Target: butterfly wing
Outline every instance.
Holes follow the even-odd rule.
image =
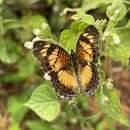
[[[73,68],[71,64],[68,64],[68,65],[61,69],[57,72],[52,72],[51,74],[52,80],[51,80],[53,85],[55,88],[57,92],[60,97],[60,98],[65,99],[71,99],[76,96],[76,91],[78,87],[78,86],[75,74],[73,70]]]
[[[61,98],[68,98],[70,99],[74,97],[75,93],[74,91],[77,86],[77,84],[75,76],[72,65],[70,61],[70,57],[68,53],[62,48],[59,46],[55,44],[53,44],[49,42],[41,40],[42,41],[38,40],[40,41],[34,42],[33,48],[33,52],[36,57],[39,61],[41,65],[41,69],[44,76],[45,78],[45,74],[47,74],[49,75],[53,85],[56,91]]]
[[[41,65],[41,70],[42,68],[43,72],[47,72],[56,71],[54,72],[58,71],[64,66],[70,62],[70,58],[68,53],[62,48],[55,44],[53,44],[49,42],[41,40],[40,42],[40,40],[35,42],[34,43],[33,48],[33,52],[35,56],[36,56],[39,61]]]
[[[83,89],[85,94],[89,95],[89,96],[94,94],[95,90],[96,90],[99,83],[99,75],[96,65],[92,63],[91,64],[87,62],[81,62],[80,64],[79,62],[80,70],[80,80],[81,78],[82,89]]]
[[[82,87],[82,88],[87,95],[93,95],[93,94],[97,87],[99,82],[99,74],[97,68],[98,67],[94,64],[97,62],[99,54],[99,50],[97,44],[97,43],[99,39],[99,33],[97,29],[92,25],[86,27],[82,33],[81,34],[78,40],[76,47],[76,55],[79,63],[80,69],[80,76]]]
[[[77,43],[76,48],[76,54],[78,59],[81,60],[92,62],[95,62],[96,63],[98,59],[99,54],[99,50],[97,44],[99,37],[99,33],[97,29],[92,25],[88,25],[90,26],[86,27],[80,36]]]

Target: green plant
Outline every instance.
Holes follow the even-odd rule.
[[[111,130],[116,130],[115,125],[117,121],[128,127],[126,130],[129,129],[130,124],[127,116],[124,112],[112,79],[112,64],[109,65],[110,73],[109,78],[105,78],[105,73],[103,69],[104,62],[103,58],[109,57],[116,61],[119,61],[124,68],[128,68],[130,55],[130,40],[129,36],[130,30],[130,23],[128,15],[129,14],[130,2],[126,0],[84,0],[79,2],[72,0],[61,1],[55,0],[43,0],[43,6],[42,8],[43,12],[38,13],[35,9],[40,1],[39,0],[19,1],[6,1],[0,0],[0,68],[0,103],[6,104],[5,109],[5,113],[9,113],[11,118],[9,128],[9,130],[24,130],[26,127],[30,130],[50,130],[73,129],[77,128],[83,130],[87,129],[94,130],[104,130],[106,127]],[[78,97],[76,101],[72,102],[76,105],[72,109],[70,103],[71,102],[59,100],[54,90],[49,82],[43,80],[39,74],[39,68],[31,51],[29,51],[24,47],[24,43],[34,37],[35,35],[44,39],[48,39],[53,43],[57,42],[69,52],[74,48],[78,38],[84,27],[91,24],[96,26],[100,34],[100,39],[98,44],[100,49],[100,58],[98,62],[98,66],[100,74],[100,85],[94,97],[94,101],[98,104],[99,110],[90,115],[89,97],[83,96]],[[40,120],[33,112],[29,112],[31,108],[35,113],[41,117]],[[52,10],[50,14],[47,13],[46,8],[48,8]],[[103,20],[101,12],[102,13],[107,14]],[[28,99],[32,92],[32,96],[28,101]],[[73,21],[71,26],[69,21]],[[60,31],[60,36],[56,36]],[[94,18],[100,16],[100,19]],[[94,14],[96,9],[96,17]],[[44,108],[48,105],[48,109]],[[71,20],[69,19],[71,14]],[[2,115],[0,110],[0,116]],[[67,26],[69,23],[70,27]]]
[[[101,52],[100,51],[100,56],[110,57],[121,62],[123,66],[128,66],[128,59],[130,56],[130,47],[129,45],[130,41],[128,37],[129,25],[129,21],[128,24],[122,27],[118,27],[120,20],[122,20],[126,13],[126,8],[122,1],[121,0],[117,0],[112,2],[107,8],[107,9],[106,13],[109,18],[109,23],[105,20],[99,20],[95,21],[93,17],[90,15],[85,14],[83,10],[76,10],[77,12],[76,14],[71,17],[71,18],[75,20],[71,25],[70,29],[66,29],[61,33],[60,38],[60,45],[69,51],[74,48],[75,45],[78,37],[82,30],[83,30],[84,26],[93,24],[94,25],[99,29],[100,35],[99,47]],[[129,122],[128,119],[122,110],[117,93],[112,83],[111,76],[110,79],[106,80],[105,77],[103,70],[102,71],[103,66],[103,62],[99,61],[98,66],[99,66],[100,76],[100,85],[98,92],[97,92],[95,97],[101,109],[107,116],[112,118],[128,126],[129,126]],[[59,104],[56,97],[49,96],[53,91],[53,89],[50,89],[50,85],[44,86],[46,85],[43,85],[38,88],[33,94],[31,98],[26,104],[26,106],[27,106],[34,110],[39,115],[44,119],[49,120],[47,121],[51,120],[56,117],[59,112]],[[44,109],[44,105],[49,98],[50,104],[50,106],[48,103],[48,110]],[[41,34],[37,35],[42,37],[42,32],[43,30],[44,34],[45,36],[45,31],[46,29],[41,30]],[[48,38],[52,41],[56,41],[51,37],[46,37],[46,36],[42,38]],[[44,97],[44,93],[48,96],[47,99]],[[50,116],[50,113],[55,113]],[[88,7],[89,8],[84,10],[86,11],[90,8]],[[47,92],[49,94],[46,94],[46,90]],[[105,27],[105,30],[102,29]],[[48,113],[49,114],[44,114],[44,113]],[[107,3],[111,3],[110,1]],[[94,2],[97,3],[98,6],[98,2]]]

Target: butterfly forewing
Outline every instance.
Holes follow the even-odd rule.
[[[33,52],[34,54],[38,59],[41,65],[42,71],[47,72],[55,71],[55,72],[59,71],[59,70],[70,62],[70,58],[68,53],[62,48],[55,44],[53,44],[49,42],[41,40],[42,41],[38,41],[34,43]]]
[[[91,25],[86,28],[84,30],[81,34],[78,40],[76,47],[76,53],[77,57],[79,60],[83,60],[91,62],[95,62],[96,63],[98,59],[99,54],[99,50],[97,44],[99,37],[99,33],[97,29],[92,25]]]

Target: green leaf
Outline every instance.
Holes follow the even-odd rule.
[[[73,50],[75,47],[76,40],[76,36],[71,30],[67,29],[66,29],[61,33],[60,38],[60,40],[61,46],[65,48],[70,52],[72,48]]]
[[[96,95],[95,97],[100,107],[100,109],[110,117],[123,124],[127,126],[130,126],[130,123],[126,115],[123,111],[120,103],[119,98],[116,91],[114,87],[108,87],[107,82],[102,86],[100,86],[100,90]]]
[[[97,130],[104,130],[106,125],[106,123],[104,119],[103,121],[101,121],[97,124],[96,129]]]
[[[8,54],[6,45],[3,40],[2,42],[1,40],[0,49],[1,49],[0,54],[0,60],[5,63],[12,63],[13,62],[10,58]]]
[[[0,6],[3,2],[3,0],[0,0]]]
[[[80,21],[74,21],[71,25],[70,29],[66,29],[61,33],[60,38],[60,45],[66,49],[70,52],[72,48],[74,51],[75,47],[75,46],[79,37],[80,34],[87,25],[87,23]]]
[[[108,50],[109,56],[116,60],[121,62],[123,65],[128,66],[128,60],[130,57],[130,40],[129,36],[130,32],[130,27],[124,27],[122,28],[117,28],[113,29],[113,32],[117,34],[118,35],[120,39],[120,43],[117,45],[111,45],[109,49]],[[113,44],[112,42],[111,44]]]
[[[23,99],[18,96],[13,96],[9,98],[8,103],[8,108],[7,108],[9,113],[10,113],[13,120],[17,122],[21,122],[24,117],[28,111],[29,110],[25,107],[23,105],[24,102]]]
[[[127,10],[126,11],[126,6],[123,4],[122,0],[116,0],[111,3],[113,4],[108,7],[106,12],[108,17],[109,17],[111,21],[116,22],[117,22],[123,18],[126,14]]]
[[[12,121],[9,126],[8,130],[21,130],[21,129],[18,123],[14,121]]]
[[[32,16],[31,14],[27,14],[29,15],[26,15],[22,18],[21,23],[22,24],[28,29],[30,30],[31,28],[31,30],[35,28],[40,28],[42,23],[47,23],[47,22],[46,18],[40,15],[34,15]],[[25,23],[26,20],[26,25]]]
[[[95,9],[101,6],[102,8],[102,5],[106,5],[112,3],[112,0],[83,0],[82,3],[81,7],[77,8],[68,8],[68,7],[63,10],[61,14],[63,15],[67,13],[68,11],[71,12],[77,12],[77,13],[81,12],[85,13],[89,11],[90,10]]]
[[[19,22],[19,24],[23,26],[22,28],[23,28],[22,30],[18,29],[20,30],[14,30],[16,34],[16,36],[19,40],[20,38],[21,43],[22,42],[28,41],[27,40],[32,38],[32,33],[34,29],[36,29],[41,30],[41,26],[43,23],[47,24],[47,21],[45,17],[40,15],[33,15],[33,16],[30,14],[25,15],[24,18],[23,16]],[[47,35],[49,35],[50,35],[50,31],[49,34],[48,33],[47,31]],[[25,23],[26,20],[26,25]]]
[[[50,121],[54,120],[56,118],[60,111],[60,103],[58,102],[58,98],[55,92],[55,90],[48,85],[42,85],[38,87],[33,93],[30,99],[30,100],[24,105],[28,107],[38,114],[41,118],[45,120]]]
[[[29,96],[32,92],[34,90],[34,86],[29,86],[29,88],[26,87],[26,85],[24,89],[22,89],[22,93],[18,94],[20,95],[10,96],[7,103],[7,109],[13,121],[18,123],[20,124],[23,119],[26,115],[29,109],[24,106],[23,104],[28,100]]]
[[[42,122],[37,120],[33,120],[31,121],[26,121],[26,126],[31,130],[53,130],[53,129],[50,124],[46,123],[48,122],[43,122],[42,120]]]
[[[88,11],[92,9],[96,9],[98,7],[103,4],[109,4],[113,1],[111,0],[83,0],[82,4],[82,8],[86,11]]]
[[[17,58],[18,58],[18,54],[20,51],[20,47],[16,45],[17,44],[13,41],[12,41],[1,39],[0,50],[1,50],[0,53],[0,60],[5,63],[10,64],[16,62]],[[14,50],[15,47],[15,52]],[[10,53],[11,52],[13,53]]]
[[[29,52],[23,57],[25,58],[20,59],[16,64],[18,71],[14,73],[6,73],[1,77],[0,78],[0,79],[5,81],[8,82],[18,82],[25,79],[31,75],[36,71],[36,60],[34,58],[33,54],[30,52]],[[31,66],[30,64],[31,61]]]
[[[9,31],[7,30],[12,29],[20,28],[21,26],[21,28],[24,27],[23,23],[22,25],[20,20],[12,19],[5,19],[3,24],[5,31]]]
[[[95,21],[93,17],[93,16],[83,13],[78,13],[74,15],[71,17],[71,18],[75,20],[79,20],[86,23],[90,25],[95,23]]]

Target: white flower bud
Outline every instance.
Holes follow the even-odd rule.
[[[110,33],[111,32],[107,31],[105,32],[104,33],[102,38],[103,42],[110,34]]]
[[[120,39],[118,35],[114,33],[113,36],[114,44],[118,45],[120,43]]]
[[[102,104],[104,105],[109,102],[109,98],[107,96],[103,95],[101,101]]]
[[[37,35],[36,36],[40,35],[41,31],[40,29],[36,28],[33,29],[33,34]]]
[[[33,38],[32,42],[35,42],[41,40],[41,38],[40,37],[36,37],[34,38]]]
[[[33,47],[33,45],[34,43],[30,41],[24,43],[24,47],[26,47],[28,49],[32,49]]]
[[[47,23],[42,23],[41,26],[42,29],[44,30],[48,28],[49,27]]]

